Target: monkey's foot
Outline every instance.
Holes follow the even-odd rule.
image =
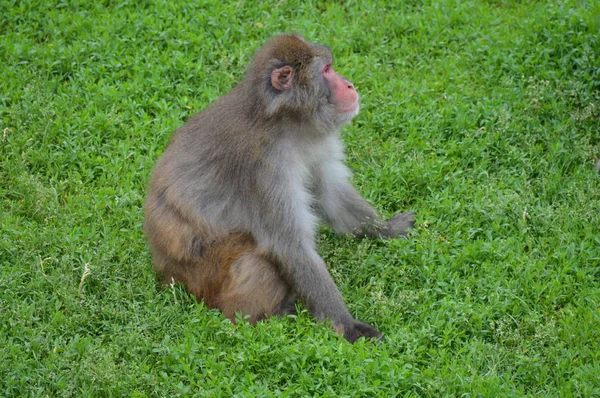
[[[368,324],[362,322],[354,321],[354,323],[350,325],[334,325],[334,329],[338,334],[343,335],[343,337],[351,343],[356,342],[359,338],[363,337],[365,338],[376,339],[376,341],[383,341],[383,335],[372,326]]]

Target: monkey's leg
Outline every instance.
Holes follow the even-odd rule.
[[[282,279],[276,266],[269,260],[260,254],[250,251],[235,260],[228,268],[228,274],[219,299],[219,305],[225,316],[235,322],[236,312],[240,312],[244,316],[249,316],[249,322],[254,323],[269,316],[291,314],[295,312],[295,297],[286,282]]]
[[[175,258],[155,245],[152,250],[153,254],[154,266],[161,276],[163,284],[168,285],[174,282],[180,282],[185,286],[187,291],[211,308],[219,308],[230,320],[235,321],[237,311],[244,316],[249,315],[249,321],[253,323],[269,316],[291,314],[295,312],[295,296],[280,276],[275,265],[256,250],[256,245],[247,234],[234,234],[215,242],[201,250],[196,247],[201,245],[195,243],[183,245],[190,248],[190,252],[180,258]]]
[[[163,285],[167,286],[176,282],[183,284],[188,292],[196,297],[200,301],[204,301],[207,307],[212,308],[218,308],[218,298],[221,291],[219,271],[218,267],[204,258],[197,258],[189,257],[178,259],[169,256],[155,247],[153,251],[154,268],[159,273]]]

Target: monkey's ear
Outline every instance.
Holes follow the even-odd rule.
[[[293,77],[293,70],[291,66],[286,65],[280,68],[273,70],[271,74],[271,83],[274,88],[280,91],[290,90]]]

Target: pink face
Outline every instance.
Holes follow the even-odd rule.
[[[337,111],[341,114],[351,113],[357,111],[358,107],[358,95],[352,83],[333,70],[330,63],[323,67],[322,72],[332,91],[332,99]]]

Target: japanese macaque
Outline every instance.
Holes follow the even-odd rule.
[[[219,309],[234,322],[238,311],[252,323],[267,317],[289,314],[295,312],[295,302],[299,297],[317,320],[329,320],[337,333],[352,342],[361,337],[380,339],[381,335],[372,325],[359,322],[351,315],[323,260],[316,251],[315,236],[318,219],[322,219],[339,233],[360,236],[391,238],[404,236],[414,223],[414,213],[400,213],[386,221],[362,198],[348,181],[352,173],[343,164],[343,149],[338,130],[359,112],[359,97],[352,83],[333,70],[333,56],[327,47],[311,43],[297,35],[284,35],[272,39],[258,51],[243,80],[228,93],[191,118],[176,131],[154,169],[145,206],[145,230],[153,257],[154,266],[165,283],[180,282],[195,296],[209,307]]]

